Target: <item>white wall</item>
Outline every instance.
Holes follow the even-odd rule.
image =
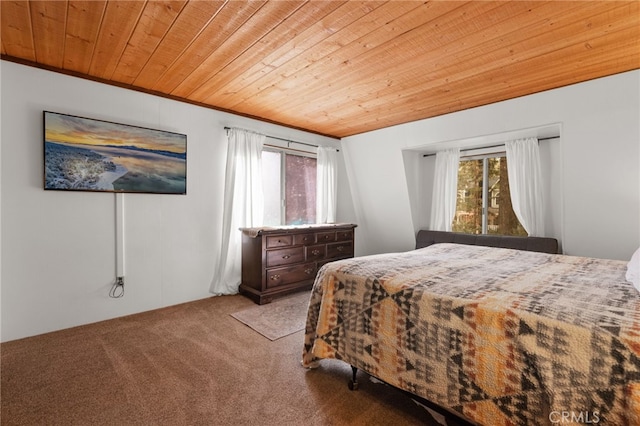
[[[366,235],[367,243],[357,254],[367,254],[412,249],[415,243],[415,230],[426,226],[429,222],[423,213],[430,202],[429,171],[419,170],[418,159],[409,153],[444,145],[452,141],[486,139],[517,133],[523,129],[533,129],[556,125],[561,129],[561,140],[540,143],[554,144],[545,155],[552,157],[556,165],[550,172],[554,191],[562,206],[550,206],[555,216],[551,232],[560,238],[565,254],[620,259],[628,259],[640,243],[640,71],[633,71],[515,99],[345,138],[342,142],[361,235]],[[426,189],[415,183],[416,176],[423,178]]]
[[[338,146],[340,141],[316,135],[141,93],[2,61],[1,84],[1,220],[1,310],[2,340],[5,341],[208,297],[214,267],[219,251],[226,152],[225,126],[236,126],[309,143]],[[42,110],[52,111],[183,133],[188,135],[187,195],[124,194],[125,270],[125,297],[112,300],[107,296],[115,278],[115,194],[43,190]],[[353,221],[355,217],[343,163],[339,171],[339,194],[338,221]]]

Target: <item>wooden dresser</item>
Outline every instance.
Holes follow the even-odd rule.
[[[336,224],[334,225],[317,225],[250,228],[242,228],[242,281],[238,291],[259,304],[270,303],[274,298],[298,291],[311,289],[317,272],[322,265],[331,261],[354,257],[355,224]]]

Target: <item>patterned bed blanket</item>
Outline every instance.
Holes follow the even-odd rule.
[[[640,295],[624,278],[626,262],[455,244],[438,244],[410,252],[368,256],[329,263],[319,271],[310,299],[303,354],[303,365],[313,367],[323,358],[340,359],[392,385],[427,399],[482,425],[606,424],[615,425],[640,425]]]

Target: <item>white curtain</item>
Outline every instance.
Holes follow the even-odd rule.
[[[521,224],[530,236],[544,236],[544,213],[542,179],[538,142],[537,138],[528,138],[505,142],[507,162],[507,167],[512,205],[514,211]]]
[[[317,170],[316,193],[316,223],[335,223],[336,217],[337,183],[337,150],[333,148],[320,146],[317,152]]]
[[[227,132],[228,143],[225,182],[222,239],[220,256],[209,291],[214,294],[237,294],[241,278],[241,227],[254,227],[262,225],[264,209],[261,157],[265,136],[244,130],[231,128]]]
[[[435,167],[435,174],[432,201],[430,230],[451,231],[456,209],[458,170],[460,158],[460,152],[459,148],[447,149],[436,154]]]

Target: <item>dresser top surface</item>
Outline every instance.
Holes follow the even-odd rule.
[[[351,229],[356,227],[357,225],[349,223],[337,223],[335,224],[311,224],[299,225],[277,226],[272,227],[268,226],[248,228],[239,228],[243,233],[252,237],[256,237],[260,235],[279,233],[301,233],[305,232],[328,231],[342,229]]]

